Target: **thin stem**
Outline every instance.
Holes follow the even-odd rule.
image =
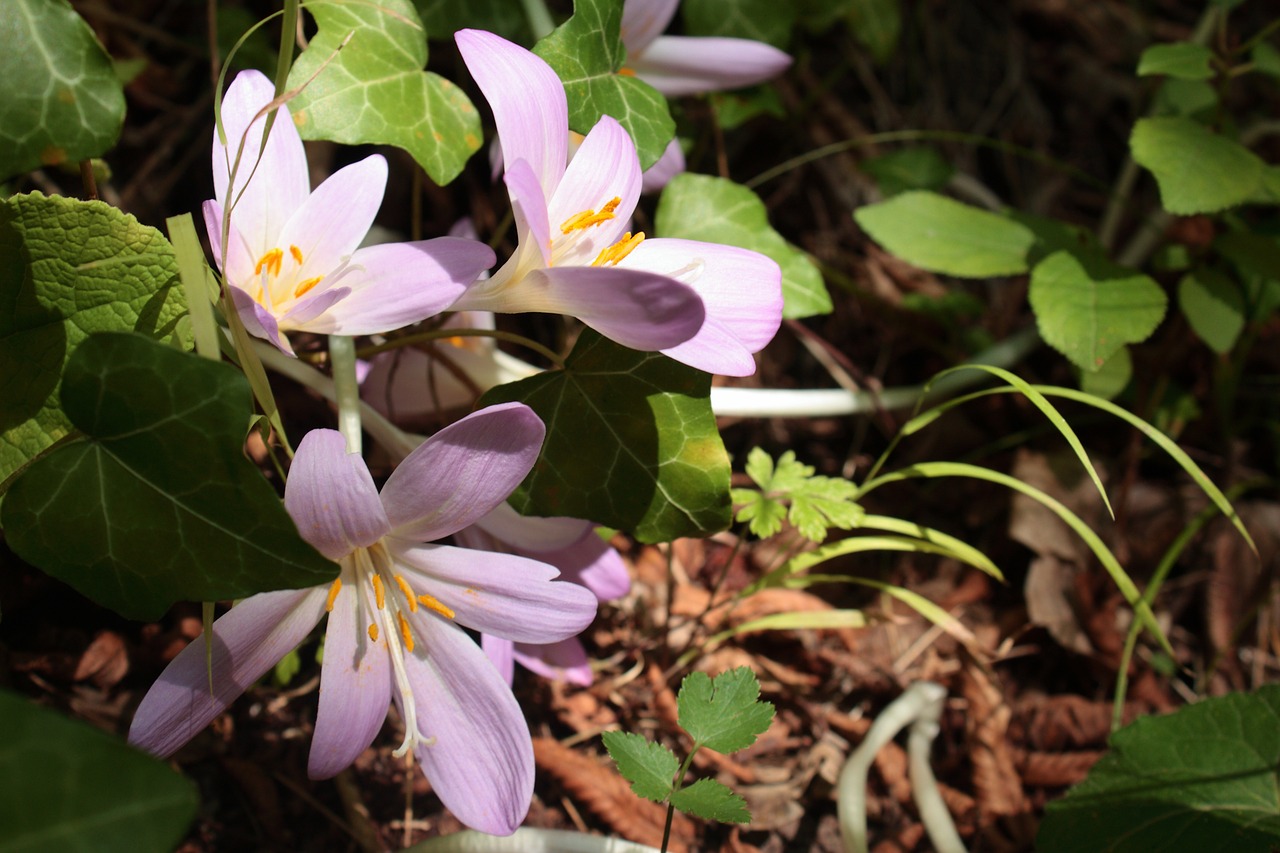
[[[554,31],[555,25],[544,0],[521,0],[527,21],[534,40],[539,40]]]
[[[667,853],[673,821],[675,807],[668,801],[667,808],[667,812],[664,827],[663,836],[660,848],[661,853]]]
[[[659,849],[614,838],[588,835],[572,831],[541,829],[522,827],[510,836],[498,837],[472,830],[468,830],[426,840],[406,850],[405,853],[660,853]]]
[[[456,337],[487,337],[519,345],[538,353],[558,367],[564,368],[564,358],[554,351],[538,342],[518,334],[499,330],[481,329],[471,329],[440,328],[395,338],[383,343],[362,348],[356,353],[359,358],[368,358],[379,353],[415,344]]]
[[[330,335],[329,348],[338,413],[339,430],[346,440],[347,453],[362,453],[362,439],[359,385],[356,372],[356,354],[354,341],[350,336]]]

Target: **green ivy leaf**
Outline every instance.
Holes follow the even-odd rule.
[[[745,800],[718,781],[705,777],[673,793],[671,797],[671,804],[680,811],[703,819],[729,823],[749,823],[751,819]]]
[[[5,483],[21,468],[72,431],[57,394],[65,362],[90,333],[102,331],[136,331],[189,350],[191,343],[190,331],[177,325],[187,309],[172,247],[160,233],[107,204],[32,193],[0,201],[0,327],[0,483]]]
[[[854,212],[856,222],[887,251],[923,269],[960,277],[981,278],[1022,273],[1028,270],[1027,256],[1036,242],[1035,234],[1026,226],[1012,220],[927,191],[909,191],[882,202],[861,207]]]
[[[525,42],[529,40],[527,19],[521,4],[505,0],[414,0],[429,37],[435,39],[450,39],[457,30],[468,28],[484,29],[514,41]]]
[[[675,755],[666,747],[649,741],[639,734],[616,731],[602,733],[602,739],[608,752],[622,774],[631,784],[631,790],[638,795],[657,802],[664,802],[672,790],[674,776],[680,765]]]
[[[859,167],[874,179],[882,194],[888,198],[909,190],[934,190],[942,188],[950,179],[955,169],[931,146],[915,146],[903,148],[883,155],[868,158],[860,162]]]
[[[1166,716],[1142,718],[1113,735],[1110,750],[1091,770],[1087,778],[1064,797],[1049,804],[1037,838],[1036,848],[1044,853],[1175,850],[1194,850],[1200,853],[1273,850],[1280,842],[1280,686],[1268,685],[1251,695],[1235,694],[1205,700]]]
[[[624,65],[625,53],[619,35],[622,4],[616,0],[575,0],[573,16],[536,44],[533,50],[553,68],[564,84],[569,106],[569,124],[573,131],[586,135],[603,115],[611,115],[627,130],[635,144],[642,168],[647,169],[657,161],[675,135],[675,126],[665,98],[652,87],[635,77],[615,73]]]
[[[1213,53],[1207,46],[1188,42],[1153,45],[1144,50],[1140,58],[1137,70],[1138,76],[1165,75],[1182,80],[1206,80],[1212,77],[1214,73],[1211,64]]]
[[[426,35],[411,0],[329,0],[309,7],[320,29],[291,68],[288,87],[297,88],[314,75],[350,33],[350,41],[288,106],[303,139],[325,139],[347,144],[390,144],[406,150],[437,184],[444,185],[453,180],[482,142],[479,115],[467,96],[451,81],[423,69],[427,59]]]
[[[5,827],[0,845],[6,853],[46,853],[53,850],[104,853],[168,853],[181,839],[197,808],[197,795],[194,785],[161,761],[140,752],[95,727],[69,719],[7,691],[0,691],[0,826]]]
[[[242,450],[251,401],[247,380],[232,366],[180,352],[136,334],[106,333],[87,338],[68,361],[61,394],[66,415],[85,436],[64,444],[30,466],[12,485],[0,509],[0,518],[9,546],[24,559],[130,619],[155,620],[176,600],[217,600],[243,597],[265,590],[313,586],[333,580],[338,568],[302,540],[275,492]]]
[[[1179,305],[1193,331],[1216,353],[1226,353],[1235,345],[1245,325],[1245,307],[1243,295],[1237,283],[1226,275],[1213,269],[1202,267],[1183,277],[1179,283],[1178,294]]]
[[[1032,271],[1028,297],[1044,340],[1085,371],[1096,371],[1114,353],[1126,344],[1144,341],[1155,330],[1165,313],[1168,298],[1157,283],[1145,275],[1111,263],[1103,257],[1058,251],[1039,262]]]
[[[702,536],[726,528],[730,522],[729,463],[709,403],[710,375],[655,353],[640,353],[621,346],[585,329],[568,358],[565,368],[492,389],[481,398],[481,405],[520,400],[533,408],[546,423],[548,434],[541,455],[532,472],[510,500],[517,510],[527,514],[584,518],[633,533],[642,542],[668,541],[681,536]]]
[[[0,53],[0,80],[5,81],[0,96],[0,179],[43,166],[51,166],[100,156],[115,144],[123,124],[125,109],[123,88],[110,59],[96,39],[91,29],[66,0],[5,0],[0,5],[0,30],[5,48]]]
[[[693,36],[709,36],[739,38],[764,42],[783,49],[788,45],[792,28],[795,22],[797,11],[794,3],[771,0],[684,0],[680,8],[686,34]]]
[[[664,189],[655,215],[655,232],[660,236],[713,242],[754,250],[772,258],[781,267],[784,304],[783,317],[792,319],[830,313],[832,304],[819,271],[807,255],[789,243],[770,226],[764,204],[754,192],[727,179],[689,173],[676,176]]]
[[[747,748],[769,727],[775,712],[772,703],[759,701],[759,685],[754,673],[748,667],[739,667],[719,674],[714,680],[703,672],[692,672],[683,680],[677,698],[679,724],[694,740],[697,747],[704,747],[728,754]]]
[[[1239,143],[1219,135],[1191,119],[1168,116],[1142,119],[1136,123],[1130,139],[1130,148],[1135,161],[1153,173],[1159,187],[1162,204],[1168,212],[1180,215],[1215,212],[1249,201],[1259,189],[1263,173],[1264,162]]]

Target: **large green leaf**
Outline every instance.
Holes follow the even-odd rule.
[[[31,465],[11,486],[0,512],[8,544],[19,556],[129,618],[157,619],[174,600],[213,600],[239,598],[264,590],[312,586],[333,580],[338,568],[301,539],[275,492],[242,451],[252,403],[246,379],[231,366],[180,352],[136,334],[107,333],[93,336],[80,345],[66,367],[62,391],[64,410],[84,437],[65,444]]]
[[[583,332],[563,368],[493,389],[482,397],[481,405],[520,400],[536,410],[549,431],[538,463],[510,501],[520,512],[534,515],[579,517],[631,532],[642,542],[661,542],[684,536],[702,536],[725,528],[730,524],[729,463],[709,403],[710,375],[657,354],[631,351],[589,330]]]
[[[106,204],[31,193],[0,201],[0,366],[0,484],[72,430],[58,399],[59,380],[67,359],[89,334],[100,331],[135,331],[190,348],[190,333],[176,324],[186,309],[172,248],[159,232]]]
[[[774,0],[684,0],[681,11],[686,34],[697,36],[710,36],[740,38],[764,42],[783,49],[788,45],[792,28],[798,12],[794,3]]]
[[[465,93],[449,80],[423,69],[427,59],[426,35],[411,0],[329,0],[309,7],[320,29],[294,64],[289,77],[290,89],[303,85],[330,57],[334,57],[289,105],[295,122],[303,139],[326,139],[348,144],[391,144],[406,150],[437,184],[448,184],[482,143],[479,115]],[[333,52],[350,35],[350,40],[335,57]]]
[[[0,5],[0,79],[5,82],[0,92],[0,178],[40,167],[99,156],[114,145],[123,124],[125,105],[122,85],[109,58],[90,29],[66,0],[4,0]]]
[[[1036,841],[1041,853],[1099,853],[1103,851],[1196,851],[1200,853],[1229,853],[1276,850],[1280,843],[1280,686],[1270,684],[1252,695],[1236,694],[1209,699],[1167,716],[1140,719],[1113,735],[1110,752],[1093,767],[1087,778],[1064,797],[1049,804]]]
[[[1186,118],[1167,116],[1139,120],[1133,130],[1130,141],[1132,156],[1137,163],[1152,172],[1158,184],[1163,206],[1170,213],[1181,215],[1214,212],[1249,201],[1260,188],[1264,164],[1262,160],[1238,143],[1217,134],[1197,122]]]
[[[1057,251],[1038,263],[1032,271],[1028,297],[1043,339],[1086,372],[1099,369],[1110,356],[1126,344],[1140,342],[1149,337],[1163,317],[1167,306],[1167,297],[1157,283],[1144,274],[1110,263],[1104,257]]]
[[[572,130],[582,134],[588,133],[602,115],[611,115],[626,129],[634,141],[642,167],[647,169],[660,157],[675,134],[675,126],[665,98],[650,86],[632,75],[617,73],[624,63],[625,51],[619,37],[622,4],[616,0],[574,0],[574,16],[535,45],[534,51],[554,69],[564,84],[569,107],[569,123]]]
[[[10,853],[166,853],[174,848],[194,816],[197,804],[196,787],[166,764],[89,725],[68,719],[5,690],[0,693],[0,850]]]
[[[783,317],[797,318],[829,313],[833,307],[820,273],[808,256],[790,244],[770,226],[764,204],[753,191],[729,180],[712,176],[684,173],[677,176],[664,188],[655,218],[655,230],[659,236],[681,238],[726,244],[757,251],[773,259],[782,269]]]
[[[1027,256],[1037,241],[1033,231],[1020,223],[928,191],[908,191],[882,202],[858,208],[853,214],[859,225],[889,252],[921,268],[954,276],[980,278],[1027,272]]]

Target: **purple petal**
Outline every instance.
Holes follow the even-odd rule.
[[[531,801],[534,779],[534,760],[528,726],[510,689],[477,645],[462,630],[442,619],[418,620],[423,642],[416,653],[405,655],[406,672],[413,691],[420,731],[424,736],[437,738],[432,746],[420,746],[415,752],[424,772],[443,804],[466,826],[495,835],[510,835],[524,819]]]
[[[481,634],[481,643],[483,651],[507,684],[512,684],[514,679],[514,642],[488,634]]]
[[[540,558],[560,569],[564,580],[583,584],[603,602],[625,596],[630,591],[630,578],[625,563],[616,550],[592,530],[574,544],[554,552],[540,555]]]
[[[328,315],[338,303],[343,302],[352,292],[349,286],[339,286],[335,276],[335,283],[325,288],[318,287],[311,293],[306,294],[280,317],[278,322],[282,329],[304,331],[327,334],[333,331],[334,323]],[[344,280],[351,278],[344,276]]]
[[[211,641],[213,696],[210,692],[204,638],[197,638],[178,654],[147,693],[136,711],[130,730],[129,743],[162,757],[169,756],[201,731],[234,700],[308,635],[324,613],[326,592],[321,588],[270,592],[249,597],[214,622]]]
[[[768,44],[744,39],[709,37],[662,36],[650,43],[641,54],[629,56],[627,64],[637,76],[668,97],[736,89],[769,80],[784,71],[793,61],[788,54]]]
[[[345,258],[353,254],[367,234],[381,204],[386,185],[387,167],[385,159],[376,154],[342,168],[317,187],[284,226],[274,246],[286,252],[285,271],[293,270],[294,259],[290,257],[291,247],[297,247],[301,251],[303,262],[292,278],[282,275],[281,280],[302,281],[334,272]]]
[[[514,660],[536,674],[553,681],[562,681],[582,686],[590,686],[594,678],[589,659],[581,642],[574,636],[556,643],[542,645],[516,644],[513,653]]]
[[[382,488],[381,498],[396,537],[421,542],[441,538],[466,527],[504,501],[526,476],[539,455],[546,428],[531,408],[519,403],[505,403],[475,412],[436,433],[402,461]]]
[[[229,292],[238,315],[248,334],[271,343],[287,355],[293,356],[294,352],[288,340],[280,330],[276,318],[236,284],[228,284]]]
[[[305,152],[287,107],[280,107],[261,157],[259,153],[265,116],[250,124],[256,114],[274,98],[274,85],[258,71],[242,71],[228,88],[222,103],[222,118],[228,146],[220,146],[215,128],[212,155],[213,179],[216,200],[224,208],[228,206],[227,189],[229,173],[243,138],[245,142],[232,191],[231,215],[233,224],[241,231],[256,258],[273,246],[284,225],[309,196],[309,180]]]
[[[661,272],[674,276],[694,289],[706,305],[706,319],[697,335],[676,346],[662,349],[665,355],[708,372],[734,376],[752,375],[755,369],[752,353],[759,351],[772,339],[780,325],[782,308],[781,273],[776,263],[765,256],[749,250],[719,244],[677,239],[645,240],[620,262],[619,268]]]
[[[579,633],[589,625],[596,613],[597,599],[586,587],[554,580],[560,573],[555,567],[525,557],[439,545],[415,545],[390,537],[387,541],[393,559],[404,571],[415,589],[428,593],[453,610],[459,624],[506,639],[540,644],[554,642]],[[418,609],[418,622],[442,618]]]
[[[253,270],[256,262],[255,257],[245,240],[233,223],[229,224],[229,238],[226,268],[222,270],[221,243],[221,233],[223,209],[216,200],[206,200],[201,207],[215,263],[229,281],[246,288],[253,283]]]
[[[553,70],[541,59],[529,51],[488,32],[467,29],[456,32],[455,39],[465,63],[492,109],[505,164],[511,165],[518,160],[527,160],[546,196],[553,194],[564,172],[567,159],[568,129],[567,106],[563,85]]]
[[[662,189],[675,176],[685,171],[686,163],[684,155],[678,139],[673,139],[668,145],[661,157],[648,169],[644,171],[642,178],[641,193],[646,194],[656,192]]]
[[[509,548],[501,549],[533,556],[566,548],[582,539],[584,535],[593,531],[593,524],[584,520],[559,517],[540,517],[519,515],[508,503],[502,503],[486,516],[478,520],[472,530],[477,528],[492,538],[506,544]],[[468,531],[458,531],[460,535]]]
[[[390,531],[390,526],[369,471],[359,454],[347,452],[345,440],[338,431],[317,428],[307,433],[298,447],[291,466],[285,491],[284,504],[302,536],[326,557],[337,560],[350,554],[357,548],[371,546]]]
[[[625,0],[621,20],[620,36],[629,55],[639,53],[665,30],[674,15],[680,0]]]
[[[336,597],[327,624],[317,715],[308,764],[308,776],[313,779],[328,779],[350,765],[372,742],[385,719],[391,698],[390,658],[385,639],[380,643],[372,643],[365,632],[372,607],[366,586],[355,583],[354,571],[343,570],[344,583]]]
[[[531,166],[524,160],[519,160],[511,164],[504,177],[504,181],[508,189],[520,242],[519,252],[528,251],[529,243],[538,249],[544,266],[550,264],[551,236],[546,197]]]
[[[602,250],[617,242],[626,230],[640,194],[641,170],[632,140],[618,122],[609,116],[603,116],[585,138],[572,159],[556,192],[550,199],[548,213],[553,241],[570,245],[570,249],[562,254],[557,252],[554,263],[561,266],[591,264]],[[613,218],[565,236],[561,232],[562,224],[585,211],[599,211],[615,198],[620,199]]]
[[[333,327],[326,332],[353,336],[386,332],[423,320],[448,308],[482,272],[495,262],[494,252],[485,244],[466,239],[443,237],[424,241],[376,245],[358,250],[351,259],[352,272],[341,280],[352,292],[327,313]]]

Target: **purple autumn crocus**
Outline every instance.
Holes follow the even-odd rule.
[[[328,778],[351,764],[376,736],[393,701],[406,728],[397,756],[413,752],[442,802],[466,825],[492,834],[510,834],[521,824],[533,796],[534,760],[528,727],[507,683],[461,626],[522,643],[552,643],[581,632],[594,616],[597,598],[581,585],[554,581],[559,570],[528,558],[423,543],[455,533],[493,511],[526,475],[538,454],[546,430],[537,416],[523,404],[504,404],[479,411],[438,432],[405,458],[379,492],[359,454],[347,454],[343,436],[332,430],[312,430],[299,445],[286,487],[285,505],[303,537],[342,568],[332,586],[264,593],[246,599],[213,623],[211,696],[203,641],[195,640],[172,661],[140,704],[130,731],[130,742],[162,757],[174,753],[295,646],[328,614],[318,709],[308,766],[311,778]]]
[[[419,321],[448,307],[495,258],[490,248],[476,241],[448,238],[360,247],[381,204],[387,178],[386,160],[376,154],[338,170],[312,192],[303,145],[286,106],[280,107],[265,146],[261,142],[267,107],[274,99],[274,87],[261,72],[245,71],[236,76],[223,101],[222,118],[228,144],[224,146],[214,134],[212,159],[215,199],[204,202],[203,212],[214,255],[229,288],[238,314],[248,331],[293,354],[285,333],[292,330],[348,335],[382,333]],[[232,170],[243,139],[244,145],[232,186]],[[224,264],[222,240],[224,223],[228,234]]]
[[[506,169],[505,176],[520,239],[516,252],[490,279],[473,283],[452,307],[456,310],[484,310],[502,313],[532,311],[570,314],[620,344],[644,351],[659,351],[681,362],[709,372],[745,377],[755,372],[753,354],[771,340],[782,320],[781,272],[775,262],[756,252],[717,244],[677,239],[649,239],[625,230],[640,194],[640,167],[632,140],[614,118],[603,116],[583,141],[567,168],[568,114],[564,87],[552,69],[536,55],[491,33],[464,29],[454,36],[468,67],[493,110]]]
[[[622,597],[630,590],[630,577],[619,553],[598,536],[590,522],[569,518],[522,517],[506,502],[471,526],[455,533],[455,541],[468,548],[517,554],[556,566],[565,580],[580,583],[589,589],[603,602]],[[492,634],[483,634],[482,648],[510,684],[513,679],[515,662],[544,677],[585,686],[592,684],[593,675],[585,649],[577,636],[549,644],[518,643]]]

